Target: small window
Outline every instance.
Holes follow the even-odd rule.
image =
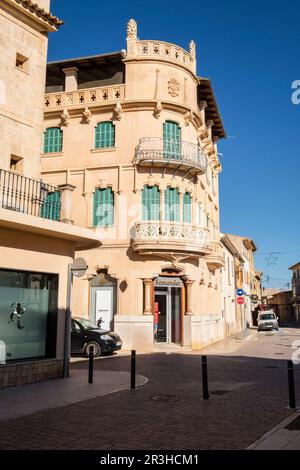
[[[23,55],[19,53],[17,53],[16,56],[16,68],[17,68],[22,71],[28,73],[29,71],[29,59]]]
[[[160,217],[160,194],[158,186],[149,187],[151,186],[144,186],[142,193],[142,220],[147,221],[159,221]]]
[[[41,212],[40,217],[46,219],[56,221],[60,221],[61,203],[61,194],[59,190],[51,192],[48,192],[46,195],[41,205]]]
[[[58,127],[51,127],[53,128],[48,128],[45,133],[44,140],[44,153],[57,153],[62,152],[63,140],[63,134],[62,130]]]
[[[97,226],[101,227],[106,227],[114,225],[114,194],[111,188],[101,189],[98,187],[94,193],[93,202],[93,224],[96,228]]]
[[[95,148],[107,148],[114,147],[115,145],[115,127],[112,122],[108,121],[106,122],[102,122],[97,124],[95,131]]]
[[[180,220],[180,198],[178,190],[175,188],[167,188],[165,191],[165,219],[166,221],[175,222],[179,222]]]
[[[192,213],[191,200],[191,196],[187,191],[184,195],[183,202],[183,222],[186,223],[191,223],[192,221]]]
[[[20,157],[15,155],[11,155],[10,164],[10,170],[15,171],[19,173],[23,173],[23,158]]]

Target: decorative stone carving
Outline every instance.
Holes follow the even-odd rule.
[[[168,92],[172,97],[176,97],[179,96],[180,89],[180,85],[176,78],[170,78],[170,79],[168,82]]]
[[[196,45],[194,40],[193,40],[191,42],[190,40],[189,46],[189,50],[190,54],[194,59],[196,56]]]
[[[208,130],[209,129],[213,127],[214,123],[214,121],[213,120],[209,120],[206,122],[206,126]]]
[[[207,108],[208,105],[206,101],[200,101],[199,103],[199,107],[200,111],[201,111]]]
[[[67,109],[64,109],[62,114],[61,115],[61,121],[62,125],[66,126],[67,127],[69,125],[70,117],[69,113]]]
[[[190,126],[189,125],[192,121],[193,120],[193,116],[192,112],[188,111],[184,116],[184,121],[186,126]]]
[[[154,115],[156,119],[159,119],[162,109],[163,109],[162,104],[160,101],[157,101],[155,106]]]
[[[137,22],[132,18],[128,21],[127,26],[127,39],[137,39]]]
[[[92,114],[89,108],[87,107],[86,107],[82,114],[83,114],[83,120],[86,124],[90,124],[92,118]]]
[[[123,111],[120,101],[118,101],[114,109],[114,112],[116,119],[120,121],[122,119],[123,115]]]

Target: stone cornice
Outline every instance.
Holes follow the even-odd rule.
[[[35,2],[31,0],[3,0],[6,4],[17,9],[36,23],[38,23],[41,29],[41,30],[50,32],[58,30],[64,23],[57,17],[53,15],[49,12],[42,8]]]

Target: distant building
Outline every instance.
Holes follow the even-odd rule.
[[[300,262],[288,268],[293,272],[292,277],[292,299],[294,311],[294,318],[297,322],[298,321],[300,320]]]
[[[222,300],[221,298],[222,315],[224,322],[224,332],[226,336],[232,335],[242,331],[242,306],[238,305],[236,301],[236,290],[239,288],[243,289],[243,283],[241,277],[241,273],[240,266],[243,260],[237,249],[232,243],[226,234],[221,237],[221,243],[223,247],[224,257],[224,266],[221,270],[221,292]]]
[[[254,241],[247,237],[238,236],[238,235],[227,234],[227,236],[239,254],[241,260],[239,264],[240,287],[245,291],[245,303],[241,308],[243,331],[248,326],[252,326],[255,324],[256,312],[258,306],[261,302],[261,281],[262,273],[255,270],[254,254],[257,250]]]

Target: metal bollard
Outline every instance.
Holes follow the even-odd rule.
[[[207,400],[209,399],[208,384],[207,362],[207,356],[202,356],[202,376],[203,394],[203,400]]]
[[[93,376],[94,358],[94,347],[92,346],[90,346],[89,351],[89,359],[88,376],[88,383],[91,384],[93,383]]]
[[[291,409],[295,409],[296,407],[295,391],[294,376],[294,367],[292,359],[287,361],[288,372],[288,376],[289,396],[289,404]]]
[[[134,390],[136,387],[136,352],[137,351],[133,350],[131,352],[131,390]]]

